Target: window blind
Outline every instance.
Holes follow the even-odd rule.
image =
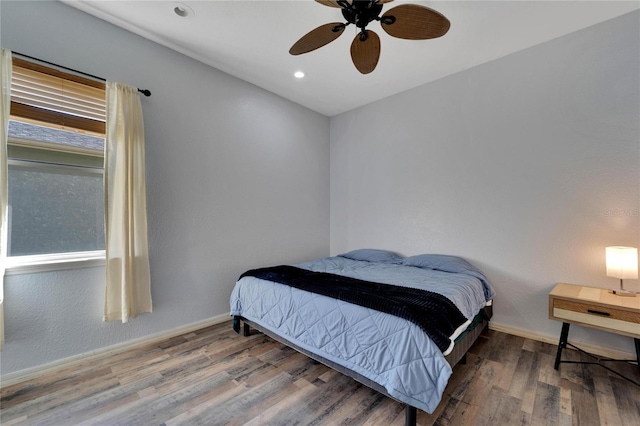
[[[11,86],[11,116],[33,122],[47,123],[64,128],[79,129],[101,135],[105,134],[106,109],[105,102],[105,83],[78,76],[14,57]]]

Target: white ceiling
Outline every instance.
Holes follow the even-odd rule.
[[[360,74],[352,64],[349,51],[356,30],[351,25],[337,40],[315,51],[299,56],[290,56],[288,51],[292,44],[304,34],[322,24],[343,21],[340,10],[324,6],[311,0],[199,0],[182,0],[195,14],[181,19],[173,11],[178,2],[150,0],[136,1],[63,1],[72,6],[300,104],[325,115],[332,116],[480,64],[541,43],[640,8],[640,1],[439,1],[397,0],[384,6],[383,11],[402,3],[422,4],[438,11],[451,20],[451,29],[445,36],[437,39],[414,41],[395,39],[382,31],[377,21],[368,26],[381,37],[381,56],[376,70],[367,75]],[[306,77],[299,80],[292,76],[296,70],[305,71]]]

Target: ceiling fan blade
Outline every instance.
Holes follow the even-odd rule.
[[[341,7],[337,2],[337,0],[314,0],[317,2],[326,6],[337,8],[341,8]],[[350,3],[351,3],[351,0],[346,0]]]
[[[352,60],[356,68],[363,74],[367,74],[371,72],[376,68],[380,55],[380,40],[378,35],[374,32],[370,30],[365,30],[364,33],[357,34],[351,45],[351,54]]]
[[[380,21],[383,30],[393,37],[412,40],[430,39],[440,37],[447,33],[450,27],[450,22],[445,16],[434,10],[423,6],[412,4],[404,4],[395,7],[385,12]],[[391,23],[389,17],[395,17],[395,22]]]
[[[378,0],[378,4],[383,4],[388,3],[394,0]]]
[[[319,48],[329,43],[339,37],[344,32],[345,24],[338,22],[333,23],[329,23],[318,27],[308,33],[301,38],[293,45],[289,51],[290,55],[298,55],[310,52]]]

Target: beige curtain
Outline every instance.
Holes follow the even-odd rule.
[[[144,129],[141,102],[136,88],[119,83],[107,82],[106,104],[107,110],[107,126],[105,150],[105,174],[106,284],[104,321],[120,320],[124,323],[141,313],[152,311],[147,234]]]
[[[8,125],[10,110],[10,92],[12,65],[11,51],[2,48],[0,52],[0,82],[1,88],[0,109],[0,352],[4,344],[4,279],[8,246],[8,174],[7,151]]]

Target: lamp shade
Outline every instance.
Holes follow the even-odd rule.
[[[638,279],[638,249],[631,247],[612,246],[610,247],[606,247],[606,276],[624,279]]]

